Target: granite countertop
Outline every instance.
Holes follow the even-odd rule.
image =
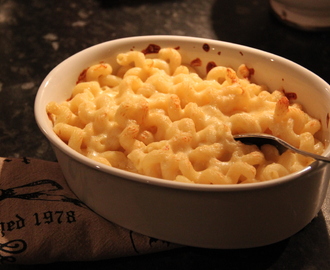
[[[0,0],[0,157],[21,157],[26,156],[55,161],[55,156],[49,144],[37,127],[33,113],[33,105],[36,92],[44,77],[58,64],[71,55],[85,48],[101,42],[128,36],[166,34],[192,36],[222,40],[250,46],[283,56],[306,67],[330,83],[330,32],[307,32],[291,28],[278,21],[272,13],[267,0],[234,1],[206,0],[202,1],[188,0],[162,0],[158,1],[140,0],[90,0],[50,1],[38,0],[25,1],[15,0]],[[188,269],[193,267],[207,269],[330,269],[330,190],[321,212],[307,227],[289,239],[266,247],[241,250],[213,250],[188,247],[156,254],[94,262],[55,263],[47,266],[47,269],[58,269],[64,266],[78,267],[82,269]],[[10,269],[43,269],[44,266],[18,266]]]

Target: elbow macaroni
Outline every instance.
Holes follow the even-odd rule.
[[[217,66],[210,70],[204,80],[191,67],[182,63],[180,54],[176,49],[166,48],[160,50],[156,57],[149,58],[141,52],[133,51],[119,54],[116,59],[120,67],[116,73],[108,63],[102,63],[89,67],[72,91],[72,98],[60,104],[53,102],[48,104],[47,111],[53,123],[55,133],[74,150],[96,161],[125,170],[154,177],[183,182],[210,184],[229,184],[250,183],[274,179],[302,169],[312,162],[312,159],[289,151],[280,154],[274,146],[264,144],[260,149],[254,145],[245,145],[233,139],[233,134],[250,132],[257,133],[270,133],[279,137],[301,149],[319,154],[323,153],[324,145],[313,136],[321,127],[320,122],[306,114],[298,104],[291,104],[281,91],[268,92],[265,87],[249,82],[249,70],[245,65],[241,65],[237,72],[227,67]]]

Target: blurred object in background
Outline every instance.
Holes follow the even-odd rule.
[[[270,4],[273,10],[280,20],[287,24],[301,29],[308,30],[330,30],[330,1],[328,0],[270,0]]]

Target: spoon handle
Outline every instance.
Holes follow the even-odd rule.
[[[312,153],[299,149],[295,147],[294,147],[283,140],[278,138],[276,138],[276,141],[282,145],[295,152],[302,155],[311,157],[317,160],[322,160],[320,161],[329,162],[330,164],[330,158],[316,154]]]

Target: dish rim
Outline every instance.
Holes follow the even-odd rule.
[[[81,163],[92,169],[109,174],[109,177],[114,176],[129,180],[151,185],[159,186],[168,188],[189,190],[215,192],[224,191],[224,192],[243,191],[247,191],[253,189],[261,189],[275,186],[296,180],[306,174],[326,165],[321,162],[316,161],[298,172],[292,173],[283,177],[261,182],[244,184],[212,185],[208,184],[186,183],[153,177],[130,172],[103,164],[93,160],[79,153],[72,149],[58,137],[46,122],[45,115],[46,114],[44,105],[42,101],[44,97],[47,86],[52,78],[65,64],[78,58],[87,53],[97,50],[102,50],[109,46],[117,46],[124,43],[127,44],[137,42],[144,42],[148,43],[165,41],[178,42],[182,41],[187,42],[192,42],[198,44],[205,43],[225,47],[227,49],[244,51],[263,56],[269,60],[281,62],[286,65],[294,65],[294,67],[299,69],[303,72],[307,72],[310,76],[314,76],[314,79],[324,83],[325,91],[330,92],[330,86],[321,78],[313,72],[294,62],[278,55],[255,48],[230,42],[212,39],[188,36],[166,35],[147,35],[145,36],[138,36],[126,37],[107,41],[91,46],[76,53],[67,58],[52,69],[47,75],[39,87],[35,100],[34,111],[36,122],[42,132],[53,146],[77,162]],[[330,156],[330,145],[329,144],[322,155]]]

